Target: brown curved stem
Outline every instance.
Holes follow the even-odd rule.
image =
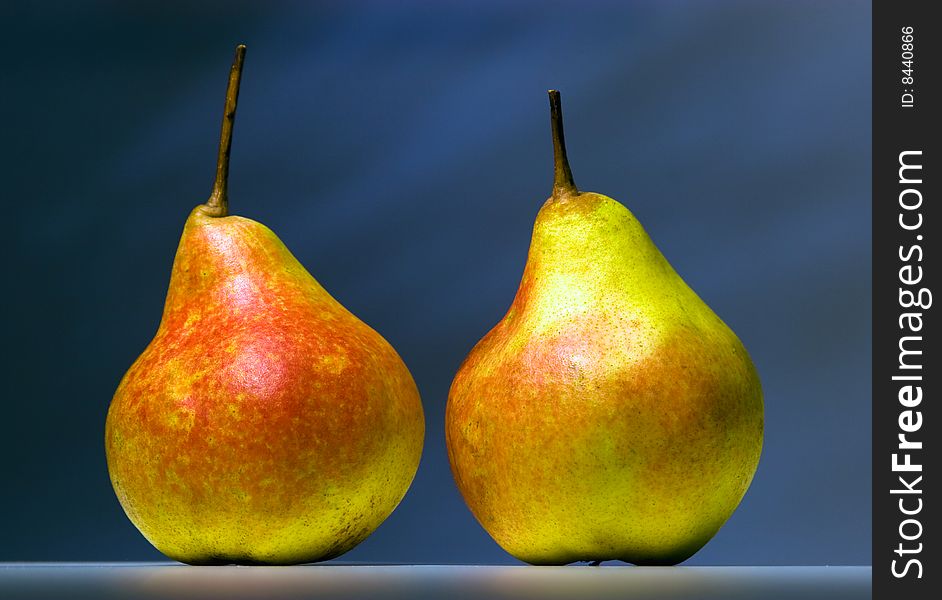
[[[578,190],[575,184],[568,159],[565,142],[560,94],[558,90],[548,90],[551,112],[551,123],[554,152],[554,179],[553,192],[554,196],[574,194],[578,194]]]
[[[223,217],[228,215],[228,178],[232,135],[236,112],[238,97],[246,46],[241,44],[236,47],[234,59],[230,71],[220,138],[215,178],[211,194],[205,205],[205,213],[211,216]]]

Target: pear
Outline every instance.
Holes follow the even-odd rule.
[[[501,321],[471,350],[452,382],[446,412],[446,441],[454,479],[472,513],[498,544],[516,558],[535,564],[565,564],[578,561],[620,560],[641,565],[674,565],[690,557],[718,531],[743,498],[757,467],[763,439],[763,400],[758,374],[740,340],[676,273],[628,208],[607,196],[577,190],[566,156],[559,92],[549,91],[555,160],[554,190],[537,215],[525,269],[514,301]]]
[[[245,47],[239,45],[230,75],[215,183],[208,203],[196,207],[187,218],[174,262],[163,315],[155,337],[121,380],[108,411],[105,436],[107,463],[114,490],[129,519],[156,548],[172,559],[193,564],[288,564],[319,561],[338,556],[362,541],[382,523],[404,496],[417,470],[424,438],[424,418],[418,391],[408,370],[389,343],[338,303],[305,269],[271,230],[256,221],[228,214],[227,178],[229,150]]]

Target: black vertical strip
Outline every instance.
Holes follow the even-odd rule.
[[[928,599],[930,588],[937,588],[942,571],[939,564],[934,518],[940,499],[927,492],[930,486],[938,488],[937,468],[929,456],[939,454],[939,411],[934,409],[942,386],[942,366],[937,349],[939,330],[934,297],[940,278],[938,209],[942,158],[939,151],[940,96],[938,92],[942,61],[938,40],[942,34],[942,21],[930,19],[930,2],[878,0],[873,3],[873,370],[873,589],[875,598]]]

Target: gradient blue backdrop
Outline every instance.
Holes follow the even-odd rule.
[[[759,367],[766,394],[766,444],[757,476],[737,513],[690,564],[870,564],[870,5],[865,2],[647,2],[627,3],[452,3],[438,7],[423,3],[211,3],[188,8],[143,4],[4,3],[0,9],[0,99],[5,263],[3,405],[0,417],[0,560],[137,560],[161,558],[128,522],[112,493],[103,458],[103,423],[113,389],[158,325],[174,251],[186,215],[210,190],[225,81],[234,43],[249,46],[232,158],[232,210],[269,225],[334,296],[393,343],[411,369],[423,396],[429,430],[422,463],[410,493],[383,526],[344,560],[514,563],[474,521],[453,485],[444,448],[443,413],[450,379],[468,350],[507,310],[522,272],[533,218],[551,188],[551,163],[546,88],[562,89],[570,154],[579,186],[607,194],[629,205],[682,276],[739,335]]]

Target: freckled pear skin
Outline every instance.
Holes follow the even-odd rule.
[[[446,414],[446,439],[451,466],[458,487],[475,517],[498,544],[515,557],[532,564],[565,564],[577,561],[619,560],[642,565],[676,564],[690,557],[716,533],[742,500],[757,467],[763,440],[763,396],[757,372],[739,339],[679,277],[627,207],[601,194],[578,192],[566,162],[558,93],[551,91],[556,159],[555,191],[537,215],[525,271],[515,299],[504,318],[474,347],[459,369],[451,387]]]
[[[384,339],[333,299],[295,258],[272,231],[258,222],[226,214],[224,181],[219,201],[219,179],[212,200],[194,209],[187,219],[174,263],[162,321],[153,340],[123,378],[112,401],[106,423],[106,456],[115,492],[128,517],[157,549],[173,559],[193,564],[290,564],[326,560],[346,552],[373,532],[401,501],[417,470],[424,438],[424,417],[418,392],[406,365]]]

